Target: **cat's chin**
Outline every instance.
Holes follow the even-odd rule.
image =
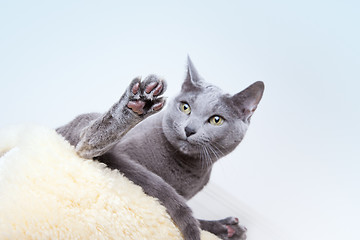
[[[176,142],[175,146],[181,153],[185,155],[192,156],[192,157],[197,154],[197,152],[194,148],[194,147],[191,143],[186,140],[182,139],[180,139]]]
[[[187,146],[180,146],[179,148],[180,152],[186,155],[191,155],[191,152]]]

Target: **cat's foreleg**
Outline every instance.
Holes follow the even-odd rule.
[[[240,225],[238,219],[233,217],[229,217],[221,220],[210,221],[204,220],[199,220],[201,229],[208,231],[214,234],[220,238],[224,240],[245,240],[246,238],[246,233],[247,229],[243,226]]]
[[[113,105],[105,114],[89,114],[81,115],[67,125],[57,129],[58,133],[62,134],[71,144],[75,146],[77,153],[84,158],[91,158],[102,155],[110,149],[133,127],[138,123],[147,117],[161,110],[165,103],[165,99],[161,97],[166,88],[166,84],[164,80],[160,79],[154,75],[150,75],[142,81],[140,78],[135,78],[129,86],[118,102]]]
[[[148,195],[157,198],[167,210],[168,213],[181,232],[185,240],[200,240],[200,229],[198,221],[194,218],[191,210],[186,203],[184,198],[178,194],[174,188],[172,187],[160,177],[134,161],[128,156],[126,154],[120,153],[115,150],[111,150],[97,159],[104,163],[109,167],[113,169],[117,169],[126,176],[129,180],[142,187],[143,191]],[[153,239],[157,239],[155,235]]]

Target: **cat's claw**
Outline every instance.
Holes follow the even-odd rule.
[[[166,85],[165,81],[161,79],[154,75],[151,75],[144,79],[145,80],[141,83],[141,87],[144,91],[144,95],[149,99],[153,99],[157,97],[162,94],[165,89]]]
[[[166,82],[154,75],[149,75],[151,76],[146,77],[142,82],[140,78],[134,79],[130,85],[128,94],[129,96],[129,101],[127,105],[128,108],[138,115],[145,115],[159,111],[163,108],[165,102],[164,98],[159,96],[165,91],[166,87]]]

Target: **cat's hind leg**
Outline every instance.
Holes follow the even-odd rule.
[[[210,221],[204,220],[199,220],[201,228],[202,229],[210,232],[214,234],[220,238],[224,240],[245,240],[246,238],[246,233],[247,229],[243,226],[240,225],[238,219],[233,217],[229,217],[221,220]]]
[[[71,144],[75,146],[77,153],[82,157],[87,158],[91,158],[99,156],[103,154],[113,147],[130,129],[147,117],[161,110],[165,103],[165,99],[161,97],[166,88],[166,82],[154,75],[150,75],[142,81],[140,78],[135,78],[130,84],[118,102],[117,102],[104,114],[88,114],[80,115],[68,124],[57,129],[57,132],[63,135]]]

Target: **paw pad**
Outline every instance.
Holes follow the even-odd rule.
[[[165,103],[164,99],[159,96],[165,91],[166,87],[166,82],[160,79],[154,75],[150,75],[142,81],[138,78],[134,79],[129,88],[129,100],[127,106],[129,108],[138,115],[145,115],[152,112],[160,111],[163,107]]]
[[[228,233],[228,237],[230,238],[231,237],[235,234],[235,230],[231,227],[228,225],[226,225]]]

